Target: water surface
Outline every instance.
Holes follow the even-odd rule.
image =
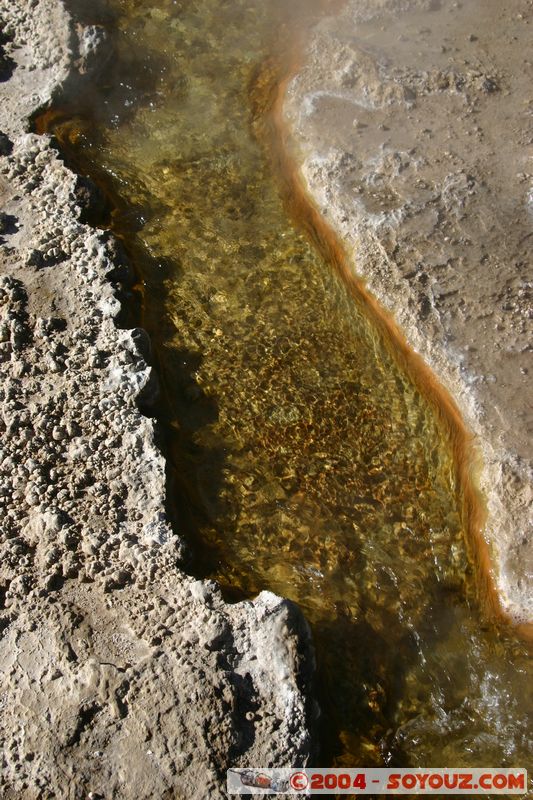
[[[125,238],[143,279],[144,322],[154,342],[165,394],[164,416],[178,478],[170,484],[179,528],[190,540],[195,573],[216,578],[230,597],[249,596],[266,587],[298,602],[312,625],[319,661],[319,697],[323,709],[321,762],[351,765],[527,766],[532,744],[532,681],[525,645],[484,619],[477,600],[461,522],[451,448],[432,408],[404,375],[374,329],[330,268],[286,215],[269,162],[257,137],[250,99],[265,68],[284,70],[297,35],[321,9],[319,2],[245,0],[111,1],[105,6],[116,51],[93,90],[48,121],[79,168],[99,177],[121,200],[111,224]]]

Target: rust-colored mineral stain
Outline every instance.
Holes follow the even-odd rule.
[[[393,318],[366,288],[364,282],[354,271],[354,267],[337,233],[320,213],[307,191],[291,145],[290,131],[284,119],[283,104],[288,83],[298,69],[299,59],[293,61],[292,67],[283,74],[279,63],[269,60],[262,65],[251,89],[256,129],[264,145],[280,187],[285,207],[297,226],[303,229],[326,263],[339,275],[354,301],[380,333],[397,363],[411,378],[421,393],[431,404],[451,445],[456,475],[458,497],[464,528],[470,544],[470,554],[475,566],[479,596],[489,619],[501,619],[511,622],[503,611],[495,583],[488,545],[482,533],[487,520],[486,504],[476,484],[481,465],[474,438],[465,425],[456,403],[425,362],[409,345]],[[533,626],[517,626],[518,632],[528,637],[533,634]]]

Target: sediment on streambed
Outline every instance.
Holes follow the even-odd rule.
[[[27,133],[30,115],[56,95],[64,83],[87,76],[99,30],[76,27],[60,1],[0,3],[3,37],[0,178],[2,201],[0,257],[2,480],[0,595],[2,688],[1,733],[4,744],[0,786],[4,798],[63,797],[222,797],[226,767],[243,763],[305,763],[311,750],[309,691],[313,659],[308,628],[295,606],[266,591],[253,601],[227,606],[214,583],[195,580],[179,570],[183,549],[178,533],[171,530],[165,512],[165,464],[154,442],[154,423],[138,411],[138,401],[152,377],[138,346],[147,343],[141,331],[120,330],[114,322],[119,310],[113,283],[127,279],[128,268],[119,266],[114,238],[80,222],[88,200],[87,185],[65,167],[47,138]]]

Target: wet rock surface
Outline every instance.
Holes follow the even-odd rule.
[[[312,650],[307,626],[295,606],[266,591],[250,602],[227,606],[214,583],[195,581],[179,568],[184,548],[165,515],[165,463],[154,442],[154,422],[140,413],[139,402],[147,403],[155,385],[143,355],[150,349],[143,331],[120,330],[114,322],[120,308],[112,281],[120,277],[114,241],[80,221],[91,200],[89,188],[67,169],[46,138],[27,133],[28,116],[49,99],[69,75],[73,62],[82,74],[89,72],[98,31],[76,31],[60,2],[0,2],[6,33],[2,65],[14,62],[10,78],[2,72],[3,103],[0,112],[0,189],[3,202],[0,223],[0,425],[1,429],[0,590],[1,737],[4,743],[0,782],[2,798],[79,797],[222,797],[226,768],[232,765],[305,762],[310,750],[310,711],[306,698],[312,671]]]
[[[491,550],[497,586],[505,609],[517,622],[533,621],[533,541],[530,521],[532,420],[530,404],[532,310],[531,285],[532,188],[531,61],[525,56],[533,22],[532,2],[450,2],[348,1],[340,16],[326,19],[316,27],[306,54],[306,64],[290,85],[285,107],[309,190],[323,214],[339,232],[353,257],[354,269],[398,321],[412,346],[421,353],[460,405],[466,423],[476,435],[483,461],[481,484],[490,512],[485,534]]]

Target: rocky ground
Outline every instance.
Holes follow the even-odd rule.
[[[303,68],[290,85],[285,105],[286,119],[291,126],[308,189],[353,256],[354,269],[400,325],[412,347],[419,352],[457,401],[467,424],[476,435],[484,458],[481,482],[490,515],[485,533],[490,548],[497,586],[505,611],[517,622],[533,623],[532,442],[531,384],[533,195],[532,62],[530,57],[533,16],[532,0],[467,0],[348,0],[339,16],[324,19],[314,30]]]
[[[310,751],[310,711],[306,699],[313,661],[308,629],[296,607],[265,591],[253,602],[225,605],[215,585],[191,579],[178,568],[184,547],[165,516],[165,462],[154,444],[154,422],[139,411],[153,400],[155,382],[146,363],[150,345],[143,330],[120,330],[114,322],[120,306],[115,294],[117,284],[128,279],[128,269],[113,239],[82,222],[92,200],[91,187],[68,171],[46,138],[27,133],[30,114],[47,103],[66,81],[80,80],[88,72],[100,34],[96,29],[76,30],[59,0],[1,0],[2,37],[0,130],[0,358],[1,494],[0,529],[0,725],[2,744],[0,787],[1,798],[214,798],[224,796],[225,770],[230,766],[304,763]]]

